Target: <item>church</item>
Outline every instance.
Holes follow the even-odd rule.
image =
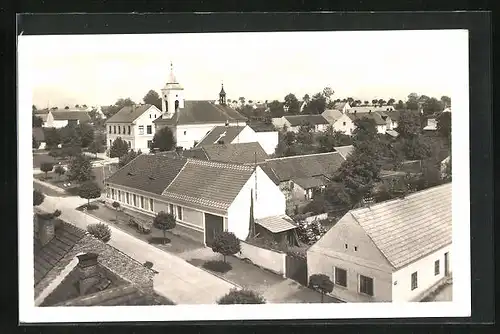
[[[192,148],[216,126],[238,126],[245,127],[248,119],[229,106],[226,102],[226,93],[222,84],[218,101],[207,101],[185,100],[184,93],[184,89],[176,78],[171,64],[170,74],[167,83],[161,90],[162,104],[162,115],[153,121],[156,131],[164,127],[168,127],[172,130],[178,146],[187,149]]]

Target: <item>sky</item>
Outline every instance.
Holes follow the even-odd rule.
[[[188,34],[25,36],[19,37],[19,56],[28,61],[21,66],[29,66],[34,104],[39,108],[83,104],[90,106],[114,104],[117,99],[129,97],[139,103],[150,89],[158,91],[166,84],[172,61],[176,77],[183,87],[185,100],[217,100],[222,81],[229,100],[242,96],[249,100],[282,100],[289,92],[301,99],[307,93],[311,96],[329,86],[335,93],[333,99],[352,97],[363,101],[377,98],[403,100],[412,92],[438,97],[451,94],[456,66],[454,52],[463,50],[464,34],[457,30],[429,30],[425,31],[306,32],[234,33]]]

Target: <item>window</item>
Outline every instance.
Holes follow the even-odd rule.
[[[417,288],[418,288],[418,279],[417,272],[413,272],[415,273],[412,273],[411,278],[411,290],[413,290]]]
[[[154,118],[155,120],[157,118],[155,113]]]
[[[354,248],[354,251],[358,251],[356,250],[358,249],[356,245]]]
[[[110,198],[110,190],[108,187],[106,190],[106,197],[109,198]]]
[[[139,125],[138,130],[139,128],[139,135],[144,135],[144,127],[143,125]]]
[[[133,205],[136,206],[137,206],[137,195],[135,194],[133,194]]]
[[[335,284],[343,287],[347,287],[347,271],[343,269],[335,267],[334,276],[334,282]]]
[[[346,243],[345,245],[345,249],[348,249],[348,245]]]
[[[128,141],[128,146],[129,150],[131,147],[131,143],[132,142]]]
[[[346,126],[346,122],[343,122],[343,126]]]
[[[140,198],[140,200],[141,208],[144,209],[145,207],[145,199],[142,195]]]
[[[128,126],[128,135],[132,134],[131,133],[131,128],[132,127]]]
[[[169,213],[174,214],[175,214],[174,211],[174,205],[173,204],[169,204]]]
[[[152,140],[148,140],[147,143],[147,147],[151,149],[152,147]]]
[[[118,134],[121,134],[121,128],[122,127],[118,126]]]
[[[153,199],[149,199],[149,207],[150,211],[154,211],[154,203]]]
[[[112,132],[112,127],[110,124],[109,129],[109,134],[113,133]]]
[[[151,125],[147,125],[147,134],[152,134],[152,126]]]
[[[126,204],[130,204],[130,193],[127,192],[126,195]]]
[[[188,134],[187,133],[187,131],[184,131],[184,135]]]
[[[121,201],[121,192],[122,191],[118,190],[117,195],[118,201]]]
[[[149,114],[149,118],[151,119],[152,118],[152,114]]]
[[[116,134],[116,126],[113,126],[113,133]]]
[[[365,295],[373,296],[373,279],[369,277],[361,275],[359,277],[359,289],[360,293],[367,294]]]
[[[182,207],[178,206],[177,207],[177,218],[180,220],[182,220]]]
[[[126,132],[126,128],[127,127],[123,126],[123,134],[127,133]]]
[[[111,189],[111,197],[114,201],[115,197],[115,190],[113,189]]]
[[[434,272],[435,276],[440,274],[440,261],[438,260],[436,260],[434,264]]]
[[[110,140],[110,148],[112,145],[112,140]]]

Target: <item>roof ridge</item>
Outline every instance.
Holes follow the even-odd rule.
[[[336,154],[340,155],[340,153],[338,152],[326,152],[322,153],[315,153],[303,155],[289,156],[285,157],[275,158],[266,159],[265,161],[273,161],[280,160],[297,158],[315,156],[326,155],[330,154],[332,155],[336,155]]]
[[[168,189],[174,182],[179,176],[185,168],[188,163],[189,159],[187,157],[182,167],[177,174],[172,180],[165,188],[162,192],[161,194],[165,194],[164,193],[169,190]]]
[[[190,158],[187,158],[188,162],[195,165],[199,165],[211,167],[219,167],[229,169],[234,169],[244,171],[251,171],[252,169],[253,168],[242,164],[230,163],[221,162],[213,161],[208,161]]]

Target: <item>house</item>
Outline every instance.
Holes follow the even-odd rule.
[[[289,131],[297,133],[302,125],[310,125],[313,127],[313,131],[317,132],[322,131],[326,131],[329,124],[327,120],[321,115],[292,115],[290,116],[283,116],[280,118],[272,118],[273,125],[278,128],[282,128],[286,127],[288,132]]]
[[[192,148],[216,126],[245,126],[248,119],[229,106],[226,102],[226,94],[223,85],[220,92],[218,103],[211,101],[192,101],[184,100],[184,89],[177,80],[174,74],[172,64],[170,74],[168,81],[162,90],[162,114],[154,122],[158,130],[166,126],[172,130],[178,146],[188,149]]]
[[[432,289],[443,282],[452,272],[450,257],[452,240],[452,214],[451,207],[452,187],[449,183],[411,194],[404,198],[400,198],[349,211],[315,244],[307,250],[307,263],[308,277],[313,274],[326,274],[335,284],[332,295],[347,302],[396,302],[419,301]]]
[[[251,127],[247,125],[241,126],[216,126],[211,130],[194,146],[197,147],[222,143],[227,144],[245,143],[258,142],[268,155],[273,154],[278,144],[278,131],[256,131]]]
[[[125,210],[141,214],[149,219],[161,211],[172,213],[177,217],[176,232],[210,247],[216,234],[225,231],[233,232],[239,239],[245,240],[249,234],[251,201],[253,197],[253,210],[255,219],[270,217],[282,217],[285,213],[285,197],[275,184],[259,166],[224,163],[164,155],[142,154],[112,175],[106,181],[106,200],[109,202],[118,201]],[[262,227],[271,229],[270,225]],[[294,229],[293,225],[288,229]]]
[[[344,114],[347,113],[348,110],[352,108],[348,102],[336,102],[333,107],[333,110],[335,110],[339,111]]]
[[[289,213],[294,210],[299,206],[306,204],[313,198],[315,193],[323,191],[331,180],[342,163],[345,159],[337,152],[324,153],[269,159],[259,165],[266,173],[279,187],[285,196],[287,201],[287,209]]]
[[[121,109],[113,116],[106,120],[106,142],[108,150],[110,149],[114,141],[118,138],[120,138],[126,142],[131,149],[138,150],[140,149],[143,152],[148,152],[152,146],[152,142],[155,132],[155,127],[154,120],[161,115],[161,111],[153,105],[149,104],[126,106]]]
[[[34,218],[34,274],[35,306],[114,306],[137,305],[160,305],[173,304],[169,300],[155,293],[153,289],[153,280],[154,272],[113,247],[93,237],[85,231],[58,219],[44,219],[38,211]]]
[[[434,117],[429,117],[427,120],[427,125],[422,129],[425,131],[436,131],[437,129],[437,119]]]
[[[102,119],[106,119],[106,117],[102,110],[102,107],[100,106],[96,106],[98,107],[91,107],[89,112],[95,112],[96,115]]]
[[[45,144],[46,146],[44,132],[43,128],[39,127],[40,128],[32,128],[32,135],[33,137],[39,145],[38,149],[45,149]]]
[[[224,162],[230,163],[251,164],[261,163],[262,162],[269,158],[269,157],[259,143],[255,142],[251,142],[247,143],[222,144],[216,144],[197,146],[190,150],[186,150],[182,152],[183,156],[202,160]]]
[[[357,113],[356,109],[354,108],[350,112],[346,114],[351,120],[354,127],[355,129],[354,121],[357,120],[366,118],[374,121],[378,134],[379,133],[385,134],[387,129],[387,116],[382,116],[380,113],[376,112]],[[351,133],[355,130],[354,129],[350,129],[350,133]],[[363,108],[365,107],[360,107]]]
[[[76,125],[87,122],[90,122],[90,118],[87,112],[83,111],[59,110],[50,110],[46,115],[42,114],[36,114],[36,116],[41,117],[44,122],[43,127],[63,128],[68,125]]]
[[[336,109],[327,109],[321,114],[328,122],[332,126],[332,130],[335,131],[341,132],[345,134],[351,135],[355,127],[354,123],[350,117],[345,113]]]

